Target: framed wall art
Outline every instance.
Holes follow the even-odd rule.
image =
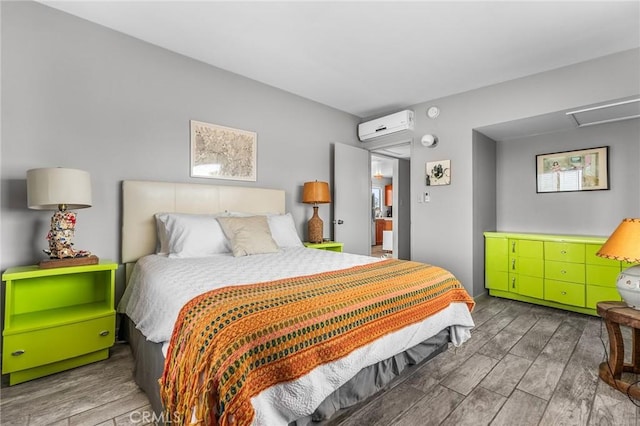
[[[257,181],[257,133],[191,120],[190,123],[191,163],[190,176],[194,177],[252,181]]]
[[[561,192],[601,190],[609,189],[608,170],[608,146],[593,148],[536,155],[536,193]]]
[[[450,160],[439,160],[441,161],[426,162],[426,186],[447,185],[451,184],[451,171]]]

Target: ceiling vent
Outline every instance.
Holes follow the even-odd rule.
[[[583,109],[567,112],[566,115],[571,116],[576,123],[578,127],[582,127],[631,119],[640,118],[640,98],[601,105]]]

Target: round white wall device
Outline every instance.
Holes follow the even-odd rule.
[[[437,144],[438,140],[436,136],[431,134],[425,134],[422,138],[421,140],[421,144],[426,147],[435,147]]]
[[[436,106],[432,106],[427,109],[427,116],[432,119],[437,118],[440,112],[439,108]]]

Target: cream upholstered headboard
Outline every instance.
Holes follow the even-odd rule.
[[[156,244],[156,228],[154,214],[162,212],[196,213],[200,214],[215,213],[226,211],[245,212],[258,214],[275,213],[285,213],[285,191],[281,190],[246,187],[146,181],[123,181],[122,222],[122,263],[134,263],[141,257],[155,252]]]

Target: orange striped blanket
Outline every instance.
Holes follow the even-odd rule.
[[[249,399],[274,384],[299,378],[319,365],[336,360],[389,333],[423,320],[447,307],[451,302],[465,302],[471,311],[475,303],[456,278],[449,272],[441,268],[411,261],[386,260],[371,264],[335,271],[262,283],[227,287],[205,293],[193,299],[183,307],[176,322],[167,355],[164,372],[160,380],[162,401],[171,419],[181,419],[181,423],[189,423],[195,418],[200,424],[249,425],[255,415]]]

